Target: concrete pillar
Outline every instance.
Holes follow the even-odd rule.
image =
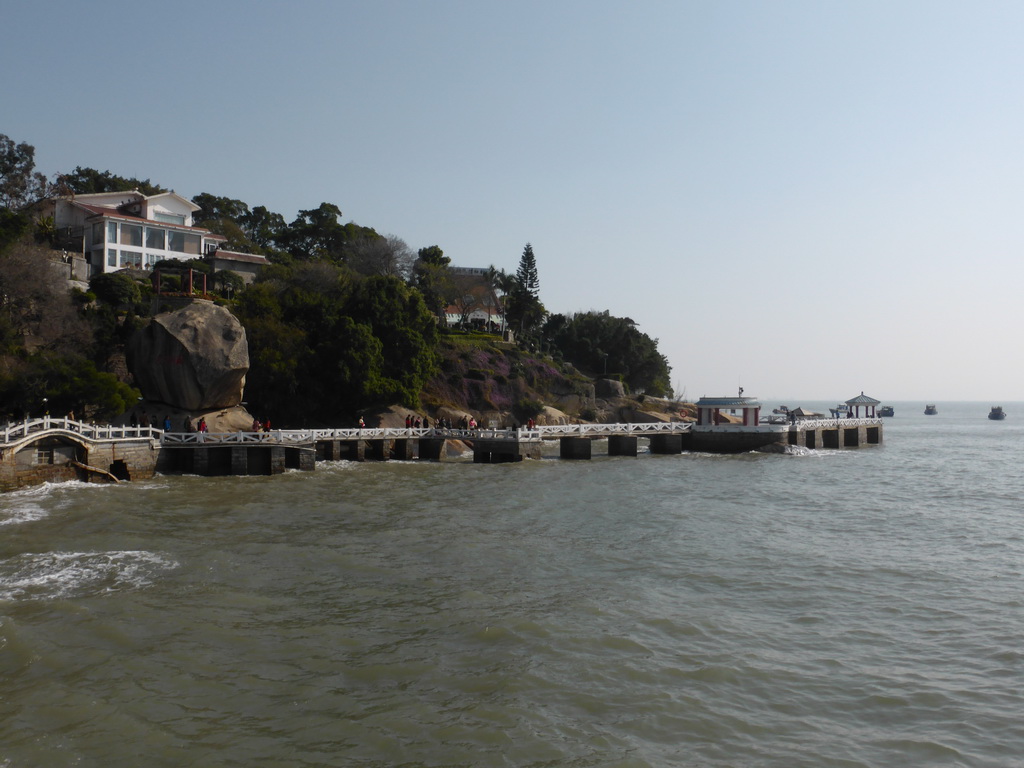
[[[204,446],[198,446],[192,450],[192,465],[191,470],[194,474],[205,475],[208,473],[209,463],[209,448]]]
[[[682,435],[678,434],[655,434],[650,437],[650,450],[652,454],[672,455],[682,453],[683,444]]]
[[[317,460],[326,461],[335,461],[341,459],[341,448],[339,440],[324,440],[316,442]]]
[[[564,459],[590,459],[592,453],[591,440],[588,438],[576,437],[562,437],[560,440],[560,457]]]
[[[414,457],[413,445],[414,441],[411,439],[394,439],[393,446],[392,455],[395,460],[412,460]]]
[[[340,441],[339,446],[340,451],[339,458],[357,462],[362,462],[366,459],[365,452],[365,443],[359,439]]]
[[[639,454],[637,450],[638,440],[636,436],[623,435],[613,435],[608,437],[608,456],[628,456],[635,457]]]
[[[284,473],[287,467],[286,454],[286,450],[285,446],[278,445],[270,446],[270,474],[272,475]]]
[[[235,445],[230,447],[231,455],[231,475],[248,475],[248,447],[244,445]]]
[[[378,461],[387,461],[390,453],[390,441],[383,439],[365,440],[365,455],[367,459]]]

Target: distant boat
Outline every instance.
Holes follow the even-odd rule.
[[[894,407],[890,406],[882,406],[879,408],[878,415],[881,417],[894,417]]]
[[[927,404],[924,411],[925,415],[935,415],[938,413],[936,405],[932,404]]]
[[[1001,406],[993,406],[989,414],[988,413],[988,418],[994,420],[1002,420],[1006,418],[1006,415]]]
[[[773,409],[772,414],[779,414],[788,415],[790,411],[787,405],[781,405],[780,407]]]
[[[844,418],[849,416],[850,407],[846,404],[839,404],[835,407],[829,409],[833,418]]]

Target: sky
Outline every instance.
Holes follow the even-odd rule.
[[[654,0],[454,0],[93,2],[0,0],[6,34],[0,50],[0,133],[35,146],[36,169],[49,176],[83,166],[153,181],[188,198],[204,192],[265,206],[291,221],[300,210],[335,202],[347,220],[405,240],[413,249],[438,244],[455,265],[515,270],[527,242],[537,258],[542,302],[550,312],[606,311],[633,320],[670,361],[672,386],[690,399],[744,392],[768,400],[846,400],[863,392],[882,401],[1024,400],[1024,359],[1013,340],[1024,325],[1024,217],[1020,216],[1024,178],[1024,4],[1018,2]]]

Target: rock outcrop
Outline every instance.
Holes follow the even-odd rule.
[[[177,311],[157,315],[148,326],[133,337],[129,350],[129,366],[146,401],[161,403],[183,411],[197,412],[233,408],[241,403],[246,373],[249,368],[248,350],[244,328],[229,311],[210,302],[197,301]]]

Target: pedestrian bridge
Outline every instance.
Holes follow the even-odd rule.
[[[41,482],[66,479],[107,480],[144,479],[158,472],[222,475],[279,474],[287,469],[314,470],[316,460],[445,459],[451,441],[461,441],[472,450],[474,463],[514,462],[541,456],[545,442],[558,440],[561,459],[590,459],[595,441],[606,440],[608,456],[638,456],[638,439],[647,439],[651,454],[679,454],[685,450],[731,452],[792,447],[833,449],[878,444],[882,441],[882,419],[798,420],[794,423],[753,425],[664,422],[554,425],[512,429],[452,429],[432,427],[306,429],[223,433],[173,432],[151,427],[97,425],[68,419],[46,417],[8,424],[0,429],[0,490]]]

